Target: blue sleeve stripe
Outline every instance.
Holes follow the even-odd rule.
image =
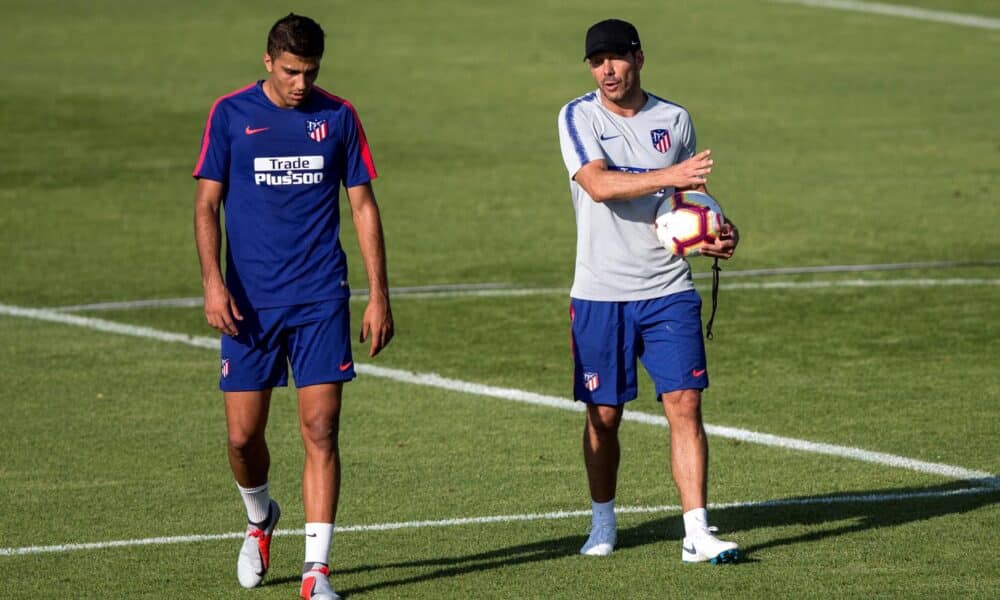
[[[606,168],[610,171],[614,171],[630,173],[636,174],[649,172],[655,169],[639,167],[621,166],[614,165],[610,165]]]
[[[211,126],[216,111],[222,101],[240,94],[255,87],[258,84],[252,83],[218,98],[214,102],[211,107],[204,130],[200,153],[195,167],[192,176],[196,178],[201,177],[201,172],[205,162],[209,147],[212,135]]]
[[[670,105],[675,106],[683,110],[687,111],[688,110],[681,105],[648,92],[646,93],[661,102]]]
[[[577,99],[568,104],[565,114],[566,124],[568,132],[581,165],[588,163],[589,159],[587,155],[574,119],[574,113],[577,105],[583,102],[593,101],[596,97],[596,93],[592,92]]]

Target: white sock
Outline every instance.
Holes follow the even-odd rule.
[[[237,486],[244,501],[249,521],[256,524],[264,523],[269,518],[270,499],[268,483],[252,488],[244,488],[237,483]]]
[[[708,531],[707,509],[703,507],[694,509],[684,513],[683,516],[686,537],[707,533]]]
[[[610,524],[616,527],[616,518],[614,510],[614,497],[606,502],[597,502],[592,499],[592,525],[603,524]]]
[[[325,565],[329,565],[329,556],[334,530],[334,523],[307,522],[305,525],[305,563],[321,563]]]

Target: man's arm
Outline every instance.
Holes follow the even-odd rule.
[[[603,202],[629,200],[654,193],[663,188],[689,189],[706,183],[708,175],[712,169],[711,150],[705,150],[684,161],[665,168],[641,173],[632,173],[608,170],[605,160],[601,159],[588,162],[575,173],[574,179],[588,194],[595,202]]]
[[[232,336],[239,334],[235,322],[243,319],[233,298],[224,284],[219,262],[221,243],[220,210],[223,192],[223,183],[209,179],[199,177],[194,204],[194,220],[195,238],[201,269],[204,294],[204,310],[208,323],[219,332]]]
[[[640,173],[631,173],[607,170],[606,162],[602,159],[592,161],[581,167],[574,177],[575,181],[582,187],[595,202],[604,202],[629,200],[654,193],[664,188],[671,187],[680,190],[693,190],[708,194],[706,184],[708,175],[712,169],[711,150],[705,150],[686,160],[666,168]],[[726,259],[732,258],[739,240],[739,231],[727,217],[716,243],[701,248],[701,255]]]
[[[366,271],[369,285],[369,301],[363,315],[360,341],[364,342],[371,334],[370,358],[376,356],[390,341],[394,334],[394,325],[391,311],[388,286],[384,235],[378,206],[370,182],[347,188],[347,195],[351,206],[353,219],[357,231],[359,245]]]

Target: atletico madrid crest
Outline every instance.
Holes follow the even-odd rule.
[[[317,142],[321,142],[327,137],[328,131],[327,121],[323,120],[306,120],[307,135],[313,140]]]
[[[650,131],[652,144],[654,148],[662,153],[666,153],[669,149],[671,145],[669,131],[665,129],[656,129]]]
[[[598,373],[594,372],[585,372],[583,375],[584,382],[584,386],[587,390],[592,392],[596,390],[599,386],[599,380]]]
[[[227,357],[221,360],[221,368],[220,370],[222,378],[228,377],[230,370],[230,361]]]

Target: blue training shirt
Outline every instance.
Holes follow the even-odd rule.
[[[314,86],[302,104],[293,108],[279,108],[266,97],[260,81],[217,99],[210,110],[193,176],[224,183],[225,226],[227,243],[225,280],[228,289],[242,306],[265,308],[301,304],[349,296],[346,258],[340,243],[339,188],[365,184],[378,176],[361,123],[354,107],[347,101]]]

